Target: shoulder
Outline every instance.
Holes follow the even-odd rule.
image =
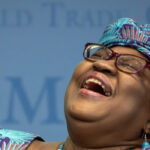
[[[59,148],[62,143],[63,145],[63,142],[43,142],[35,140],[33,143],[32,141],[32,143],[28,148],[27,150],[63,150]]]
[[[36,135],[29,133],[21,131],[10,130],[6,129],[0,129],[0,149],[7,150],[15,149],[20,150],[25,150],[33,140],[37,139],[42,140],[41,138]]]

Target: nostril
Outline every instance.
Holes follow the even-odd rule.
[[[111,70],[104,68],[102,68],[98,66],[94,65],[93,68],[95,71],[100,71],[106,73],[111,73]]]
[[[115,65],[111,65],[103,62],[100,63],[96,62],[94,63],[93,64],[93,68],[96,72],[97,71],[109,74],[115,74],[116,73],[116,69]]]
[[[104,69],[100,72],[108,73],[112,73],[110,70]]]

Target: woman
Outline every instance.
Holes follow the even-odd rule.
[[[150,134],[150,83],[150,35],[149,33],[150,29],[149,25],[138,26],[132,19],[126,18],[122,18],[107,27],[99,43],[100,44],[87,44],[84,51],[84,56],[85,60],[78,65],[74,72],[71,80],[66,91],[65,100],[65,112],[68,128],[69,136],[65,142],[52,143],[35,140],[29,145],[27,149],[30,150],[121,150],[140,150],[142,148],[146,150],[150,149],[148,138]]]

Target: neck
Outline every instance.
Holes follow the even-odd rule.
[[[64,150],[139,150],[142,148],[136,148],[136,146],[127,145],[125,146],[119,145],[121,146],[112,146],[106,147],[108,146],[101,147],[97,147],[93,148],[80,145],[78,145],[74,143],[73,142],[70,137],[68,137],[64,144]]]

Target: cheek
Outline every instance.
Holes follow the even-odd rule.
[[[144,85],[139,77],[137,76],[134,77],[130,76],[131,77],[122,78],[122,81],[121,79],[118,87],[118,95],[120,98],[118,99],[121,99],[124,104],[125,109],[130,109],[130,111],[140,111],[142,109],[146,109],[147,101],[148,103],[146,96],[147,92],[147,88]]]
[[[113,107],[112,105],[113,112],[112,110],[113,116],[117,117],[114,119],[116,120],[120,120],[121,123],[124,124],[128,123],[131,127],[132,124],[135,125],[134,123],[136,123],[138,127],[137,128],[143,127],[142,126],[147,118],[147,116],[149,109],[148,105],[148,101],[145,96],[146,92],[146,90],[144,86],[139,81],[132,79],[134,80],[129,79],[131,80],[124,80],[123,84],[120,83],[119,87],[118,85],[118,92],[115,97],[114,100]]]
[[[82,76],[88,72],[88,71],[91,67],[92,63],[87,61],[83,61],[79,64],[78,64],[73,73],[70,81],[67,88],[66,93],[68,93],[68,94],[73,92],[77,87],[78,89],[81,83],[82,77]]]
[[[77,66],[74,71],[72,76],[71,81],[73,80],[77,80],[81,77],[80,76],[84,74],[91,68],[92,64],[91,62],[85,60],[83,61],[77,65]]]
[[[82,78],[81,80],[81,78],[85,73],[86,75],[86,73],[91,67],[92,63],[87,61],[83,61],[79,64],[78,64],[74,71],[71,79],[66,90],[65,98],[65,102],[67,100],[74,95],[75,95],[75,93],[80,86]]]
[[[120,94],[121,91],[121,93],[126,95],[127,96],[132,96],[132,97],[137,95],[140,94],[138,95],[143,95],[145,94],[145,90],[144,90],[145,88],[142,82],[140,77],[138,75],[134,75],[121,73],[118,78],[118,88],[117,88]]]

